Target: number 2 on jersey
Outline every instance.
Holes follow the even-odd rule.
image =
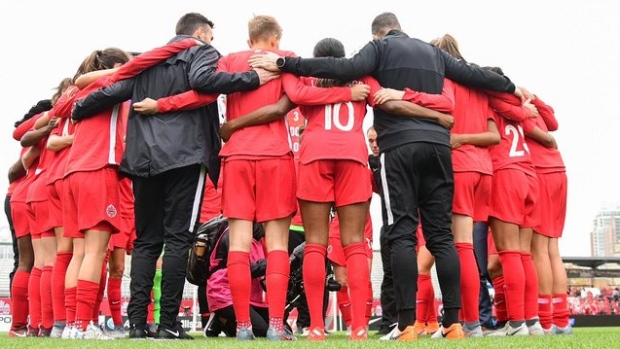
[[[351,102],[347,102],[343,104],[345,104],[348,112],[348,117],[347,122],[344,126],[340,119],[340,110],[343,103],[329,104],[325,106],[325,130],[330,130],[334,127],[339,130],[347,132],[352,130],[354,126],[354,108]]]
[[[525,142],[524,133],[522,127],[520,126],[515,127],[515,126],[508,124],[505,128],[505,135],[508,136],[512,133],[512,141],[510,150],[509,157],[518,157],[523,156],[527,151],[529,154],[529,149],[527,144]],[[524,150],[519,150],[519,144],[521,144]]]

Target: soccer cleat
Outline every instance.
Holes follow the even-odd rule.
[[[123,325],[118,325],[113,329],[111,330],[105,329],[104,332],[107,336],[117,339],[122,339],[126,337],[127,333]]]
[[[318,327],[308,331],[307,340],[310,341],[325,341],[326,337],[325,332],[323,328],[318,328]]]
[[[393,324],[388,326],[386,325],[382,325],[380,326],[378,331],[374,334],[384,336],[390,333],[397,324],[395,323]]]
[[[416,320],[413,326],[418,336],[421,336],[426,334],[425,330],[426,326],[426,324],[422,322],[420,322]]]
[[[573,330],[571,325],[570,324],[565,327],[559,327],[555,325],[552,325],[550,332],[551,335],[571,335],[573,334]]]
[[[285,330],[280,331],[276,330],[273,326],[268,328],[266,336],[267,340],[274,341],[295,341],[296,337],[291,333],[285,329]]]
[[[157,324],[153,323],[147,323],[147,324],[145,329],[147,337],[151,338],[155,338],[157,334],[158,330],[158,328]]]
[[[236,334],[236,339],[242,341],[254,340],[256,338],[255,337],[251,328],[243,327],[237,329]]]
[[[387,340],[408,341],[413,341],[418,340],[418,335],[414,327],[415,326],[408,326],[405,330],[401,331],[396,326],[394,329],[389,335],[389,339],[388,337]]]
[[[75,327],[71,334],[73,339],[94,340],[113,340],[115,339],[104,334],[100,327],[96,325],[91,321],[87,327],[85,331],[81,331]]]
[[[527,326],[529,335],[534,336],[544,336],[545,334],[545,332],[539,321],[537,321],[531,325]]]
[[[40,330],[41,329],[37,327],[33,327],[29,325],[28,324],[26,337],[39,337]]]
[[[182,327],[181,323],[177,322],[175,328],[166,328],[160,324],[159,328],[155,337],[155,339],[164,339],[185,340],[193,340],[194,338],[185,332],[184,328]]]
[[[432,335],[431,339],[448,339],[452,340],[457,339],[461,339],[465,338],[465,334],[462,325],[459,323],[455,323],[450,326],[451,327],[445,328],[442,325],[439,330]]]
[[[48,329],[43,327],[40,327],[39,332],[39,337],[50,337],[53,329],[53,327]]]
[[[144,326],[144,325],[131,324],[130,326],[129,335],[129,339],[146,339],[147,337],[147,332]]]
[[[364,341],[368,339],[368,334],[366,328],[361,327],[351,332],[349,339],[349,340],[356,341]]]
[[[432,335],[438,331],[440,327],[439,323],[437,322],[430,322],[432,323],[427,323],[424,330],[426,335]]]
[[[74,326],[70,326],[68,325],[66,326],[65,326],[62,332],[61,339],[71,339],[71,335],[74,328]]]
[[[67,327],[65,326],[58,325],[60,326],[54,325],[50,334],[50,338],[58,339],[62,338],[62,334],[64,333],[64,329]]]
[[[464,332],[466,337],[471,338],[478,338],[483,337],[483,333],[482,328],[478,321],[473,323],[468,323],[464,324],[463,329]]]
[[[503,328],[499,329],[492,333],[487,336],[492,337],[515,336],[528,336],[529,332],[528,327],[523,323],[518,326],[512,326],[509,321]]]
[[[8,337],[13,338],[23,338],[27,336],[27,333],[28,331],[26,327],[22,327],[24,328],[14,330],[10,330],[8,334]]]

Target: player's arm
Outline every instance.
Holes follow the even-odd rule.
[[[235,119],[227,122],[221,127],[220,133],[223,140],[226,141],[231,137],[234,132],[243,128],[253,126],[270,123],[281,118],[288,113],[288,112],[296,107],[285,94],[283,95],[277,103],[265,106]]]
[[[23,165],[21,159],[17,161],[9,168],[8,177],[9,183],[12,183],[26,175],[26,170]]]
[[[312,86],[305,84],[301,78],[289,73],[284,73],[281,78],[284,90],[289,99],[295,104],[300,105],[320,105],[349,102],[350,101],[360,101],[366,99],[370,88],[362,84],[357,84],[350,87],[335,87],[327,88]]]
[[[408,101],[424,107],[445,113],[451,113],[454,108],[455,103],[454,90],[454,84],[448,79],[444,79],[444,85],[442,90],[442,94],[431,94],[417,91],[407,88],[404,90],[399,90],[388,88],[383,88],[374,94],[375,103],[381,104],[391,100],[399,100]]]
[[[509,79],[490,70],[484,69],[473,64],[469,64],[461,60],[456,59],[441,49],[437,48],[435,49],[441,56],[444,62],[445,70],[445,77],[465,86],[509,93],[513,94],[517,93],[518,89]]]
[[[196,109],[197,108],[205,106],[216,101],[219,95],[214,94],[202,94],[192,90],[175,95],[161,98],[154,100],[150,98],[146,98],[139,102],[133,103],[133,108],[135,112],[145,115],[163,114],[175,111]]]
[[[29,147],[26,151],[22,156],[21,161],[24,168],[27,169],[31,167],[39,156],[40,156],[40,149],[36,147]]]
[[[92,92],[86,97],[76,102],[72,112],[71,116],[74,121],[78,121],[92,116],[117,104],[130,99],[134,90],[135,80],[133,79],[126,79]]]
[[[522,121],[528,118],[533,118],[538,116],[538,113],[535,107],[527,100],[526,103],[522,104],[516,101],[510,101],[506,97],[511,95],[493,93],[489,93],[489,103],[490,107],[505,118],[516,121]]]
[[[57,127],[59,119],[57,118],[53,118],[49,120],[46,126],[39,129],[33,129],[25,133],[23,137],[21,138],[20,143],[22,147],[29,147],[33,146],[46,137],[50,134],[53,129]]]
[[[219,53],[210,45],[204,45],[198,49],[190,66],[188,76],[190,87],[198,92],[208,94],[227,94],[235,92],[253,90],[259,87],[261,83],[258,73],[253,70],[240,73],[229,73],[225,71],[217,71],[218,60],[220,59]]]
[[[452,148],[455,149],[463,145],[467,144],[479,147],[487,147],[495,145],[500,143],[501,139],[497,126],[495,122],[491,117],[487,121],[487,130],[486,132],[471,134],[460,134],[452,133],[450,140]]]
[[[63,136],[51,134],[48,139],[46,146],[47,149],[56,152],[61,150],[72,145],[74,139],[74,135],[69,135]]]
[[[547,127],[548,131],[556,131],[559,126],[552,107],[546,104],[537,96],[532,101],[532,103],[537,109],[540,116],[543,120]]]
[[[527,138],[537,142],[547,148],[552,148],[557,149],[557,144],[555,139],[550,133],[546,132],[536,125],[536,121],[529,119],[523,122],[523,126],[524,132]]]
[[[109,68],[111,69],[106,69],[89,72],[81,75],[76,79],[74,85],[78,87],[79,89],[83,89],[96,81],[100,78],[104,76],[109,76],[117,72],[119,68]]]

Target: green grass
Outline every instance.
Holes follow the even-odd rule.
[[[6,333],[0,334],[0,348],[5,349],[13,348],[26,349],[85,348],[112,348],[116,349],[161,348],[228,348],[232,349],[243,348],[314,348],[422,348],[426,349],[439,348],[505,349],[540,348],[548,349],[589,348],[601,349],[610,348],[620,348],[620,327],[616,328],[591,328],[575,329],[575,334],[571,336],[562,336],[503,338],[485,338],[454,341],[422,339],[414,343],[379,341],[377,336],[371,333],[371,339],[366,342],[350,342],[344,333],[338,333],[330,335],[325,343],[311,343],[302,338],[295,342],[271,342],[261,339],[251,342],[239,342],[231,338],[204,338],[196,333],[196,341],[159,341],[147,340],[141,341],[119,340],[106,342],[86,341],[76,341],[30,338],[7,338]]]

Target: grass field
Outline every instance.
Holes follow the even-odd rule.
[[[455,341],[439,340],[432,340],[428,338],[421,338],[418,342],[412,343],[379,341],[377,336],[371,334],[371,339],[366,342],[350,342],[344,333],[338,333],[330,335],[325,343],[307,342],[303,337],[295,342],[269,342],[265,340],[258,340],[250,342],[239,342],[231,338],[204,338],[197,333],[195,341],[155,341],[151,340],[135,341],[125,340],[105,341],[76,341],[30,338],[8,338],[6,333],[0,334],[0,348],[4,349],[15,348],[23,349],[96,348],[132,349],[137,348],[228,348],[232,349],[243,348],[315,348],[421,348],[430,349],[434,348],[495,349],[506,349],[541,348],[548,349],[593,348],[599,349],[612,348],[620,348],[620,328],[609,328],[590,328],[576,329],[574,335],[566,336],[491,338],[472,339]]]

